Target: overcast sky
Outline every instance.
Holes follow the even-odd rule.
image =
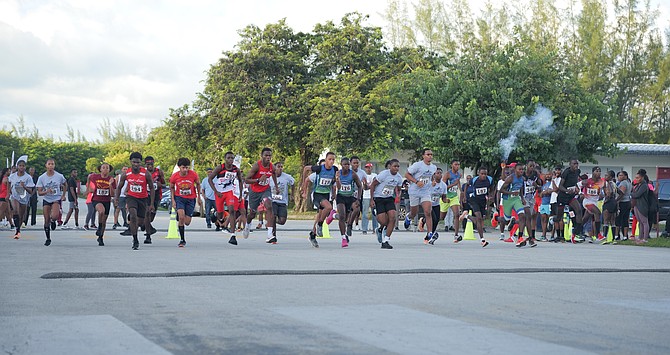
[[[369,25],[384,27],[381,15],[387,4],[387,0],[287,0],[283,1],[263,0],[234,1],[230,0],[140,1],[67,0],[53,1],[23,0],[0,0],[0,127],[9,128],[21,114],[29,127],[36,126],[41,135],[52,135],[57,138],[66,136],[66,124],[81,132],[88,140],[100,139],[97,130],[104,119],[123,120],[133,127],[141,123],[151,128],[159,126],[170,109],[191,102],[202,89],[206,69],[218,60],[222,51],[232,49],[239,39],[237,31],[252,23],[261,27],[286,17],[288,25],[297,31],[310,31],[315,24],[331,20],[337,23],[345,13],[356,11],[370,15]],[[660,19],[670,19],[669,5],[664,4]],[[483,0],[477,0],[471,5],[476,9]],[[659,20],[663,27],[668,27],[668,20]],[[652,0],[653,4],[666,3],[659,0]]]

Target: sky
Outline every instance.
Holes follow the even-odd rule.
[[[65,139],[68,125],[90,141],[101,139],[98,130],[105,118],[113,122],[121,120],[132,128],[141,124],[149,128],[160,126],[171,108],[176,108],[192,102],[203,89],[207,69],[220,58],[223,51],[232,50],[239,40],[238,31],[251,24],[261,27],[285,18],[288,25],[296,31],[310,32],[316,24],[331,20],[336,23],[347,13],[355,11],[370,15],[368,25],[384,27],[383,13],[388,0],[286,0],[282,1],[262,0],[175,0],[171,1],[81,0],[0,0],[0,128],[10,128],[22,115],[28,128],[36,127],[41,135]],[[660,19],[670,19],[670,5],[661,0],[653,0],[651,5],[662,4]],[[484,0],[474,0],[469,3],[475,12],[481,7]]]

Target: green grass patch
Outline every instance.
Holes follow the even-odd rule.
[[[638,246],[651,247],[670,248],[670,238],[651,238],[649,239],[648,239],[647,243],[640,244],[636,244],[635,241],[631,240],[623,241],[618,242],[619,245],[627,245]]]

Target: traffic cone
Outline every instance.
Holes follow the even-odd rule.
[[[180,237],[178,231],[177,223],[176,218],[176,212],[172,207],[170,214],[170,218],[168,232],[166,237],[164,238],[169,239],[179,239]]]
[[[572,223],[571,219],[567,218],[569,219],[566,221],[564,221],[564,240],[567,241],[571,241],[572,231]]]
[[[332,238],[330,235],[329,231],[329,227],[327,223],[323,223],[322,227],[323,237],[321,238],[328,239]]]
[[[498,216],[499,218],[498,212],[495,212],[492,217],[491,221],[491,225],[493,228],[497,228],[498,226]]]
[[[474,235],[474,223],[469,219],[471,218],[465,218],[467,219],[466,226],[464,234],[464,240],[476,240],[475,236]],[[471,212],[470,210],[471,214],[472,216],[472,210]]]

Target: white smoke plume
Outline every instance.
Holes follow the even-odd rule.
[[[552,111],[540,104],[538,104],[534,114],[529,117],[524,115],[515,123],[509,133],[508,137],[500,140],[499,144],[502,154],[502,159],[506,161],[511,153],[517,146],[516,142],[519,134],[524,133],[536,135],[553,132],[554,129],[553,122],[553,115]]]

